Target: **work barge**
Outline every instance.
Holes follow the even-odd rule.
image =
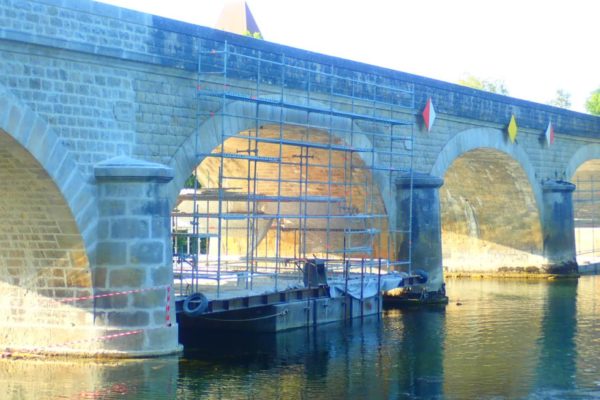
[[[210,130],[211,143],[196,141],[193,151],[199,163],[181,191],[172,214],[174,288],[180,337],[192,336],[195,330],[213,329],[273,332],[381,313],[382,294],[389,291],[426,292],[426,273],[419,273],[411,261],[413,120],[402,119],[414,109],[414,92],[412,84],[350,70],[269,52],[205,40],[199,55],[197,90],[198,130]],[[393,188],[400,177],[407,184],[403,191],[408,194],[409,213],[398,215],[396,193],[392,190],[382,191],[381,187]]]

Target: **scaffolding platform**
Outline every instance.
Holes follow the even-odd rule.
[[[196,84],[197,126],[195,148],[189,150],[200,160],[178,198],[172,219],[175,288],[181,320],[190,325],[231,325],[248,329],[288,329],[307,324],[306,303],[311,303],[310,324],[323,323],[381,311],[381,287],[396,281],[398,273],[411,274],[411,254],[399,260],[398,241],[405,232],[396,231],[394,183],[399,174],[412,176],[414,91],[410,84],[381,77],[373,79],[337,67],[223,43],[201,40]],[[210,126],[210,135],[216,135],[216,146],[211,152],[200,146],[205,122]],[[194,296],[194,305],[207,303],[201,312],[185,312],[184,302]],[[320,283],[313,282],[313,272],[319,276]]]

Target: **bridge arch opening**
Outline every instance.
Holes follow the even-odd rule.
[[[582,162],[571,175],[571,182],[577,186],[573,194],[573,201],[575,240],[577,259],[579,265],[595,264],[600,262],[600,159],[595,158]]]
[[[92,295],[92,280],[89,262],[84,242],[70,208],[54,181],[38,161],[8,133],[0,128],[0,293],[0,318],[3,322],[3,341],[7,347],[15,348],[36,346],[43,351],[46,346],[81,338],[78,328],[93,326],[93,319],[89,302],[73,303],[72,298]]]
[[[444,183],[440,190],[442,233],[443,265],[450,272],[489,272],[525,270],[538,271],[539,266],[543,265],[543,241],[540,217],[534,193],[527,175],[519,163],[508,154],[493,148],[482,147],[469,150],[454,159],[443,175]]]
[[[182,273],[175,267],[175,278],[185,275],[186,263],[191,264],[190,256],[197,258],[199,271],[204,268],[208,275],[218,269],[220,274],[235,273],[238,287],[242,276],[242,287],[248,287],[248,273],[255,283],[259,274],[279,273],[278,277],[283,283],[279,287],[286,287],[285,279],[298,280],[298,264],[302,260],[315,258],[324,260],[343,269],[342,260],[394,260],[396,255],[393,238],[389,228],[389,219],[384,200],[371,168],[360,154],[342,139],[326,130],[298,124],[264,124],[229,135],[223,144],[217,146],[194,169],[184,188],[180,191],[173,211],[172,224],[174,258]]]

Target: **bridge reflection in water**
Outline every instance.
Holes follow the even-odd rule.
[[[455,280],[448,282],[451,304],[444,309],[414,310],[407,311],[387,310],[380,319],[376,316],[339,325],[326,325],[308,330],[301,329],[285,333],[258,335],[209,335],[198,337],[196,347],[187,349],[183,357],[118,362],[15,360],[0,360],[0,398],[7,398],[116,398],[207,398],[211,399],[254,398],[316,399],[361,398],[575,398],[600,396],[600,349],[597,345],[600,329],[597,317],[600,306],[600,277],[583,277],[576,281],[527,281]]]

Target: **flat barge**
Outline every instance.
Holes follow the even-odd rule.
[[[382,295],[369,296],[361,300],[350,296],[331,297],[331,287],[325,286],[315,288],[309,288],[286,290],[275,293],[209,301],[204,312],[196,314],[184,311],[184,300],[177,301],[177,319],[180,326],[180,341],[184,343],[192,341],[198,332],[213,331],[278,332],[298,328],[309,327],[364,316],[379,314],[382,308]]]
[[[304,264],[302,287],[293,287],[280,290],[272,290],[257,294],[231,291],[223,296],[210,299],[199,292],[176,298],[177,321],[180,327],[180,342],[184,344],[193,342],[200,333],[215,331],[272,333],[324,324],[356,318],[380,314],[385,303],[396,305],[416,305],[422,299],[425,288],[426,277],[395,272],[382,274],[378,271],[374,273],[361,273],[352,277],[348,274],[328,279],[324,262],[313,262]],[[430,301],[442,304],[447,303],[447,298],[436,293],[431,295]]]

